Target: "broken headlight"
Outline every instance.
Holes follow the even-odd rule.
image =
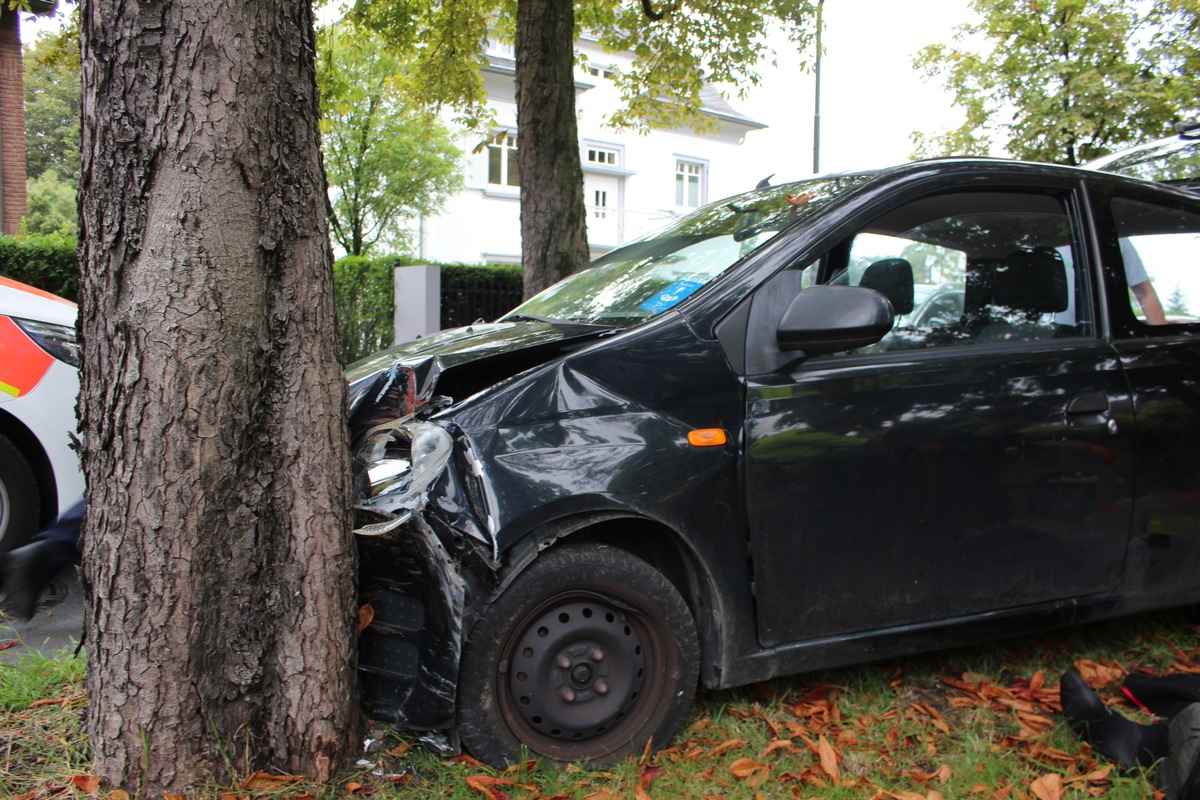
[[[357,496],[356,509],[374,513],[381,521],[358,526],[354,532],[363,535],[382,535],[406,522],[425,505],[428,489],[442,473],[451,455],[453,439],[447,430],[434,423],[404,418],[369,430],[359,444],[355,457],[355,488]]]

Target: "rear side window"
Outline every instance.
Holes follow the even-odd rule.
[[[1118,250],[1126,289],[1124,301],[1135,318],[1138,330],[1151,334],[1151,326],[1200,324],[1200,215],[1186,211],[1145,201],[1115,198],[1111,206],[1118,237]]]

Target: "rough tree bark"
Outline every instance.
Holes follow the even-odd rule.
[[[573,73],[574,43],[574,3],[570,0],[518,0],[515,44],[517,117],[519,137],[518,157],[521,174],[521,228],[524,296],[530,296],[584,266],[589,260]]]
[[[83,96],[80,220],[82,379],[80,407],[87,508],[84,533],[85,633],[89,652],[87,724],[100,777],[141,797],[181,791],[199,781],[234,779],[230,771],[271,767],[324,779],[343,764],[357,742],[354,661],[354,547],[350,530],[344,384],[339,365],[314,73],[312,4],[290,0],[85,0],[81,4]]]

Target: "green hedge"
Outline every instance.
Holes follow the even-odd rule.
[[[393,344],[394,287],[393,268],[419,263],[411,258],[389,256],[377,258],[347,257],[334,263],[335,304],[342,335],[344,363],[350,363]],[[520,266],[498,267],[442,264],[442,328],[469,324],[478,319],[495,319],[520,302],[522,281]],[[23,236],[0,236],[0,274],[77,302],[79,273],[74,238],[60,235],[27,235]]]
[[[409,258],[386,257],[378,258],[346,257],[335,263],[335,301],[343,342],[343,362],[348,364],[394,344],[394,267],[423,263]],[[441,267],[441,328],[459,327],[480,319],[493,320],[520,303],[522,289],[522,275],[520,266],[479,266],[444,263]]]
[[[335,304],[338,322],[341,328],[343,363],[347,364],[393,344],[394,287],[393,268],[410,262],[397,258],[369,258],[358,256],[349,256],[334,262]]]
[[[0,236],[0,275],[16,280],[77,302],[79,276],[75,238],[61,235],[29,235],[21,236]]]

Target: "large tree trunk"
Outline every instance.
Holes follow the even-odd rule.
[[[354,661],[354,547],[350,530],[344,381],[339,367],[314,71],[311,5],[293,0],[183,0],[135,3],[87,0],[81,3],[83,112],[80,218],[82,377],[80,408],[87,509],[84,533],[85,633],[89,650],[87,725],[100,777],[143,797],[178,791],[202,780],[230,781],[241,770],[271,767],[324,779],[350,755],[357,738]]]
[[[589,260],[573,74],[574,42],[573,2],[569,0],[517,0],[516,87],[521,201],[521,223],[524,294],[528,297],[582,267]]]

